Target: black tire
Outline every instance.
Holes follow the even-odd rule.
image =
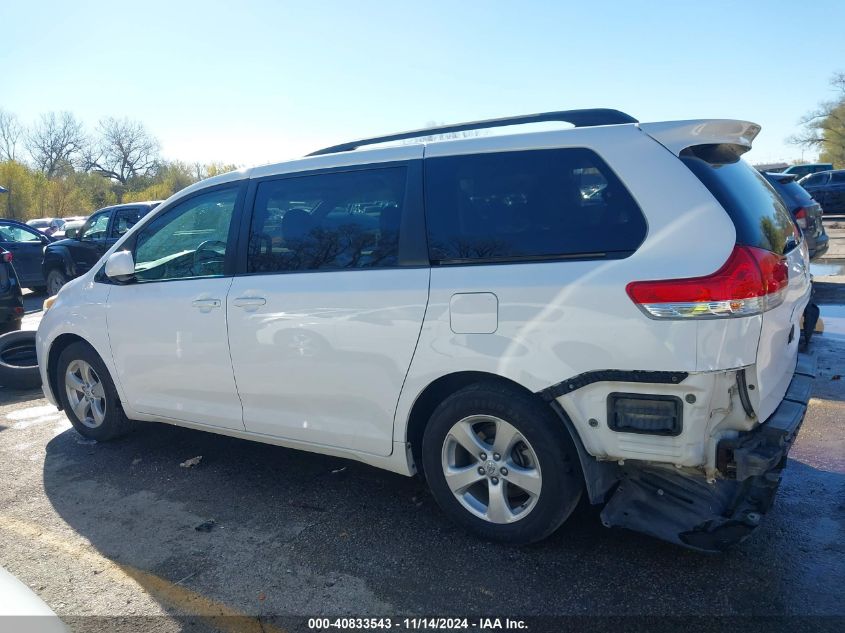
[[[453,394],[440,404],[431,416],[424,433],[422,448],[422,460],[426,478],[437,503],[451,519],[468,530],[488,539],[518,545],[539,541],[553,533],[570,515],[578,504],[583,488],[583,480],[575,447],[563,424],[547,406],[530,395],[510,387],[490,382],[469,386]],[[472,416],[491,416],[507,422],[527,441],[529,449],[536,456],[542,483],[531,508],[524,516],[508,523],[495,523],[475,515],[460,502],[447,483],[442,460],[446,450],[444,446],[454,425]],[[482,497],[494,483],[489,473],[478,483]],[[497,478],[495,485],[505,487],[504,476]],[[508,482],[504,495],[509,498],[512,483]],[[472,464],[480,470],[491,461]],[[496,468],[505,462],[495,462]]]
[[[61,287],[67,283],[68,279],[64,272],[57,268],[53,268],[47,274],[45,291],[51,296],[55,295]]]
[[[70,345],[60,354],[56,367],[56,394],[68,418],[77,432],[87,438],[102,441],[115,439],[131,431],[132,423],[126,416],[122,408],[115,386],[105,365],[95,350],[88,343],[78,342]],[[87,424],[75,412],[66,387],[66,376],[69,366],[76,361],[82,361],[91,367],[103,389],[103,403],[104,419],[96,426],[90,426],[97,423],[93,419],[93,409],[89,408],[92,413],[92,417]]]
[[[26,390],[39,388],[41,384],[41,379],[38,367],[35,346],[35,331],[15,331],[0,335],[0,384],[10,388]]]

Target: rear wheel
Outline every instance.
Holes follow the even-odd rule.
[[[111,440],[124,434],[131,430],[131,422],[126,418],[113,382],[105,365],[97,353],[86,343],[79,342],[70,345],[60,354],[57,366],[57,396],[60,400],[67,416],[77,432],[88,438],[103,441]]]
[[[425,473],[433,494],[441,508],[457,523],[486,538],[517,544],[529,543],[543,539],[559,527],[573,511],[580,498],[583,486],[574,446],[564,427],[551,410],[528,394],[493,384],[480,384],[465,388],[446,399],[434,412],[425,430],[422,457]]]
[[[60,269],[51,269],[48,274],[46,281],[47,283],[46,290],[50,296],[56,295],[62,287],[62,286],[66,284],[68,280],[65,274]]]

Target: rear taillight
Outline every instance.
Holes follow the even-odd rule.
[[[805,208],[798,208],[794,215],[796,222],[801,229],[807,229],[807,213]]]
[[[10,252],[4,252],[6,253],[2,253],[2,261],[6,263],[11,263],[13,259],[13,254]]]
[[[725,264],[713,274],[702,277],[665,280],[630,282],[626,289],[629,296],[649,317],[662,319],[709,318],[739,317],[759,314],[782,303],[788,280],[788,270],[785,258],[769,251],[753,247],[736,245]]]

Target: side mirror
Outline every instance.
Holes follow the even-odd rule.
[[[105,268],[105,275],[110,279],[120,282],[125,282],[130,280],[135,274],[135,263],[131,252],[124,250],[112,253],[106,261]]]
[[[72,227],[65,231],[65,238],[72,239],[76,239],[78,232],[78,228]]]

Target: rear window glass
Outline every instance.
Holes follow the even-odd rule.
[[[781,255],[795,245],[796,228],[791,215],[776,191],[757,170],[734,155],[722,152],[712,152],[723,162],[709,162],[695,155],[695,151],[708,146],[685,149],[681,156],[682,160],[710,191],[725,209],[735,225],[738,244],[761,248]]]
[[[482,154],[426,159],[426,211],[430,258],[437,263],[462,263],[553,259],[557,257],[624,257],[634,252],[646,237],[646,222],[638,206],[616,176],[594,152],[579,148]]]
[[[780,184],[781,194],[793,203],[799,206],[808,206],[813,204],[813,200],[812,197],[801,185],[794,181],[788,183]]]

